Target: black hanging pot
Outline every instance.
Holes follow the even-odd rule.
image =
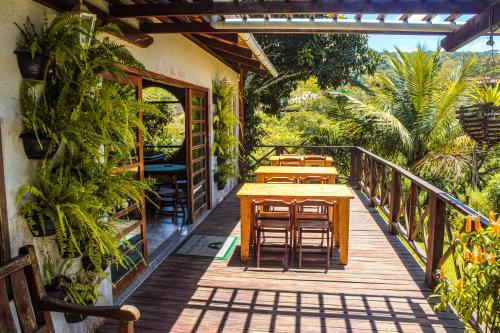
[[[51,236],[56,234],[56,228],[54,222],[49,218],[45,216],[44,216],[42,221],[36,221],[35,224],[30,226],[30,230],[33,236],[36,237],[46,237]]]
[[[85,315],[69,313],[64,313],[64,316],[67,323],[70,324],[78,323],[83,321],[88,317]],[[90,305],[92,304],[87,304]]]
[[[18,66],[21,73],[22,77],[26,79],[39,80],[43,80],[46,67],[48,61],[48,57],[44,55],[36,54],[33,58],[30,52],[18,50],[14,52],[17,56]]]
[[[215,173],[214,176],[214,181],[215,181],[217,185],[217,189],[220,191],[224,190],[227,184],[227,181],[223,180],[220,174],[219,173]]]
[[[57,147],[55,143],[52,139],[44,137],[38,137],[33,133],[26,133],[19,135],[22,140],[24,150],[28,159],[40,159],[49,158],[53,157],[57,150]]]

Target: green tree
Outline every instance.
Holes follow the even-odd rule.
[[[398,50],[395,55],[386,52],[390,66],[390,71],[378,74],[370,85],[371,94],[361,93],[358,97],[353,94],[347,95],[348,100],[347,107],[333,107],[331,111],[334,117],[344,122],[347,128],[353,128],[349,132],[368,138],[368,147],[388,157],[403,156],[403,163],[415,172],[426,175],[431,178],[445,175],[462,176],[465,160],[464,153],[469,149],[472,143],[469,137],[464,134],[456,116],[456,108],[460,98],[467,88],[466,76],[472,65],[474,60],[466,62],[444,81],[440,75],[441,63],[441,55],[440,50],[430,53],[420,47],[416,52],[404,53]]]
[[[244,123],[245,141],[245,149],[249,152],[257,145],[263,133],[258,127],[260,119],[255,115],[255,111],[259,105],[264,112],[277,114],[287,105],[290,95],[300,82],[312,77],[316,77],[318,86],[322,89],[329,87],[338,87],[365,73],[371,73],[375,70],[378,59],[378,54],[367,46],[367,37],[362,35],[305,34],[291,35],[263,34],[256,37],[262,48],[279,73],[277,78],[250,73],[245,78],[245,119]]]

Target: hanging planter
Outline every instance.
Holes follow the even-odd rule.
[[[48,62],[48,57],[44,55],[40,54],[36,54],[32,56],[31,52],[19,50],[17,50],[14,52],[17,56],[18,65],[21,75],[24,79],[39,80],[43,80],[44,75]]]
[[[52,158],[56,152],[57,148],[56,143],[52,139],[43,137],[38,137],[33,133],[25,133],[20,135],[21,140],[22,138],[23,146],[24,150],[28,159],[39,159]]]
[[[45,216],[41,219],[36,221],[34,225],[30,225],[30,230],[33,236],[36,237],[45,237],[52,236],[56,234],[56,228],[54,222],[49,218]]]
[[[227,184],[227,182],[220,173],[214,173],[214,181],[217,185],[217,189],[220,191],[224,190]]]
[[[492,103],[483,103],[481,104],[477,104],[460,107],[457,113],[458,118],[465,132],[478,143],[486,145],[490,147],[500,142],[500,106],[496,106]]]

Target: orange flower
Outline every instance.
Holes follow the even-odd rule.
[[[464,258],[467,263],[470,259],[470,251],[467,249],[465,249],[464,254]]]
[[[500,216],[497,220],[496,224],[494,228],[494,231],[498,233],[500,233]]]
[[[478,260],[478,253],[477,251],[473,251],[472,256],[472,260],[470,260],[474,263],[476,263]]]
[[[463,280],[458,279],[456,283],[456,288],[459,290],[461,290],[463,286],[462,281]]]
[[[443,265],[440,269],[439,277],[442,282],[445,278],[445,273]]]
[[[472,218],[471,215],[468,215],[466,218],[466,223],[465,230],[467,233],[471,232],[471,222]]]
[[[492,212],[489,213],[489,218],[490,222],[495,223],[495,214]]]
[[[477,260],[480,262],[484,261],[483,260],[483,253],[482,248],[483,247],[479,246],[477,248]]]
[[[481,226],[481,221],[479,216],[476,216],[475,219],[475,228],[474,228],[477,232],[481,231],[482,227]]]

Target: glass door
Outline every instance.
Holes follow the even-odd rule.
[[[190,166],[189,177],[191,199],[190,212],[191,217],[190,221],[195,221],[205,209],[209,208],[209,195],[210,191],[209,178],[209,159],[210,153],[208,150],[208,131],[207,92],[190,89],[188,89],[187,94],[189,134],[188,139],[188,166]]]

